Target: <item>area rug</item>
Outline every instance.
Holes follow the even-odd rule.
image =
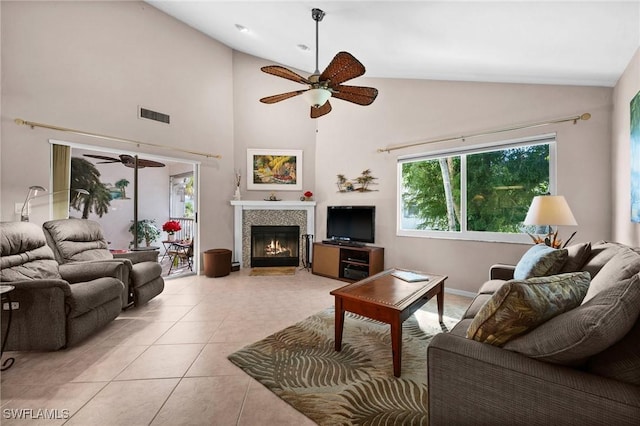
[[[403,324],[402,373],[400,378],[393,377],[390,330],[388,325],[349,313],[345,315],[342,350],[337,353],[334,348],[334,309],[330,308],[229,355],[231,361],[296,409],[320,425],[424,425],[428,424],[427,407],[427,380],[426,348],[433,336],[442,331],[436,314],[419,310]],[[445,327],[453,327],[457,320],[445,317]]]
[[[290,267],[287,266],[283,267],[266,267],[252,268],[249,275],[252,276],[269,276],[294,275],[296,268],[292,266]]]

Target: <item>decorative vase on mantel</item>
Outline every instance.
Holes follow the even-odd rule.
[[[235,192],[234,195],[234,200],[241,200],[240,186],[236,186]]]

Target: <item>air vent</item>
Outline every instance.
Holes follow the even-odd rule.
[[[169,124],[170,122],[170,115],[159,112],[140,107],[139,110],[139,117],[148,119]]]

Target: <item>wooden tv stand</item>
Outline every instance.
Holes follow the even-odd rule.
[[[312,273],[344,281],[351,282],[357,281],[380,272],[384,270],[384,248],[371,246],[359,246],[357,247],[346,245],[331,244],[316,242],[313,246]]]

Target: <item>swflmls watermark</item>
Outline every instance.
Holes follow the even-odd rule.
[[[4,419],[32,420],[36,419],[47,420],[54,420],[69,419],[70,415],[70,409],[23,409],[25,408],[15,409],[6,408],[1,411]]]

